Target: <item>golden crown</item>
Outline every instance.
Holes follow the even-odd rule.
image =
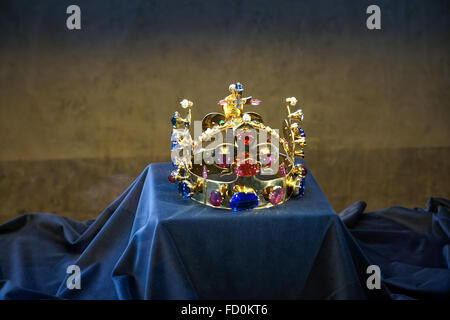
[[[239,82],[229,86],[230,95],[219,101],[224,114],[214,112],[206,115],[202,121],[194,121],[194,140],[191,136],[191,110],[193,103],[185,98],[180,103],[183,109],[187,109],[187,115],[183,118],[177,110],[171,118],[172,126],[172,163],[175,168],[169,175],[169,182],[178,183],[178,189],[182,196],[213,207],[241,211],[246,209],[263,208],[279,205],[290,199],[303,197],[307,170],[304,165],[295,163],[295,157],[304,157],[303,149],[306,145],[305,132],[299,125],[303,120],[303,113],[301,109],[291,112],[290,108],[297,104],[297,98],[291,97],[286,99],[287,116],[283,123],[283,135],[281,139],[278,131],[265,125],[261,116],[254,112],[244,112],[244,105],[259,105],[261,101],[251,97],[242,97],[243,87]]]

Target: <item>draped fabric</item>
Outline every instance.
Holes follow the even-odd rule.
[[[354,205],[340,216],[335,213],[312,175],[308,174],[304,199],[291,200],[282,205],[268,209],[246,211],[238,213],[207,207],[179,196],[175,185],[168,183],[167,176],[171,169],[171,164],[151,164],[141,174],[97,219],[83,222],[75,221],[58,215],[41,213],[26,214],[0,225],[0,298],[5,299],[369,299],[398,298],[445,297],[448,283],[448,201],[434,202],[425,210],[411,211],[417,216],[400,225],[403,216],[408,216],[408,209],[398,209],[404,214],[397,217],[387,217],[390,213],[362,215],[362,204]],[[381,288],[369,290],[366,284],[368,264],[379,264],[383,278]],[[80,268],[80,289],[68,287],[73,278],[72,264]],[[405,250],[397,261],[390,253],[396,253],[401,244]],[[401,227],[405,230],[408,239],[400,243]],[[423,255],[415,257],[408,256],[412,251]],[[399,269],[407,271],[402,277]]]
[[[418,208],[410,209],[399,207],[392,207],[365,214],[364,211],[366,204],[362,201],[357,202],[342,212],[340,216],[348,228],[369,261],[380,266],[383,282],[391,292],[393,298],[400,299],[450,299],[450,201],[440,198],[430,198],[424,209]]]

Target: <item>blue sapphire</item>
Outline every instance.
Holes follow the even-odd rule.
[[[298,190],[298,194],[294,195],[293,198],[295,199],[299,199],[303,198],[305,189],[303,186],[303,188],[299,188]]]
[[[296,198],[302,198],[304,196],[305,186],[305,178],[301,178],[299,186],[298,195],[297,194]]]
[[[177,123],[177,112],[175,112],[172,116],[171,118],[171,122],[174,128],[175,127],[176,129]]]
[[[305,186],[305,181],[306,179],[305,178],[301,178],[300,181],[300,188],[304,188]]]
[[[183,181],[178,184],[178,190],[181,195],[185,198],[190,198],[191,196],[191,189],[188,184],[187,182],[183,182]]]
[[[231,200],[230,202],[230,206],[232,210],[236,212],[240,211],[254,208],[258,206],[259,202],[258,196],[254,193],[250,192],[251,193],[238,192],[233,195]]]
[[[177,141],[172,141],[171,144],[171,151],[174,151],[175,147],[177,147],[178,144]]]
[[[305,131],[300,127],[298,127],[298,130],[301,137],[306,137]]]

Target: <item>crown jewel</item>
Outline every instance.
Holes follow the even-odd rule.
[[[295,157],[304,157],[303,149],[306,145],[305,132],[299,125],[303,120],[303,113],[301,109],[291,112],[290,107],[297,105],[297,100],[294,96],[286,99],[287,116],[283,123],[283,137],[280,137],[278,130],[266,126],[261,116],[254,112],[243,112],[246,105],[258,106],[261,101],[252,97],[243,97],[243,85],[238,82],[229,86],[230,94],[218,102],[224,113],[213,112],[206,115],[202,121],[194,122],[194,140],[190,134],[192,101],[185,99],[180,102],[182,108],[188,110],[184,119],[178,111],[174,113],[171,119],[172,127],[171,148],[173,169],[168,178],[171,183],[178,183],[178,190],[181,195],[209,206],[237,211],[275,206],[285,202],[291,198],[303,198],[307,169],[303,164],[295,164]]]

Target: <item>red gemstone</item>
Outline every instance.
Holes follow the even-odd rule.
[[[237,176],[252,176],[256,175],[260,173],[260,167],[250,154],[248,151],[244,151],[238,155],[237,160],[238,160],[237,165],[234,171]]]
[[[308,171],[304,165],[301,165],[302,171],[302,176],[305,177],[307,175]]]
[[[173,174],[169,174],[168,178],[169,182],[174,183],[175,183],[176,180],[174,175]]]
[[[254,176],[260,173],[260,168],[258,164],[251,164],[247,162],[244,162],[236,167],[234,171],[237,176]]]
[[[245,130],[247,131],[243,131],[239,134],[238,139],[244,143],[244,144],[248,146],[249,145],[253,142],[254,138],[254,131],[250,130]]]

